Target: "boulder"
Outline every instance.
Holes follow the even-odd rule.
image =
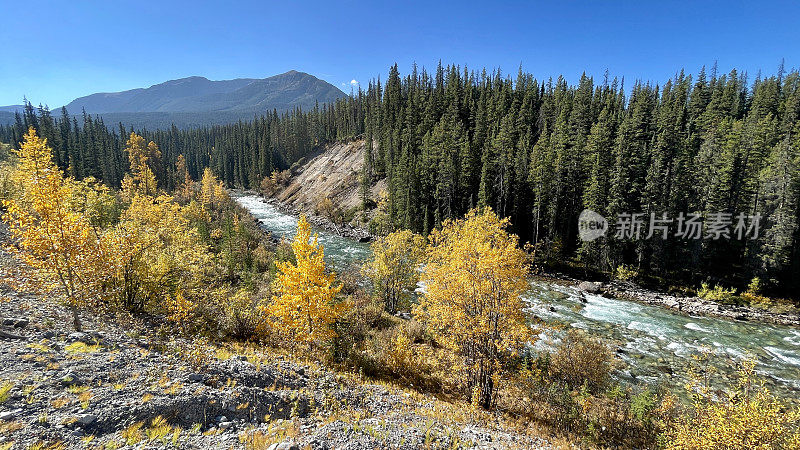
[[[77,386],[82,384],[81,378],[69,371],[61,380],[61,384],[66,387],[73,386]]]
[[[204,378],[205,378],[204,375],[197,373],[193,373],[188,376],[188,380],[191,382],[203,382]]]
[[[582,291],[594,294],[600,292],[603,284],[596,282],[585,281],[578,284],[577,288]]]
[[[97,416],[93,414],[82,414],[78,416],[78,422],[83,425],[88,425],[96,421],[97,420]]]
[[[29,324],[29,319],[25,318],[14,318],[10,317],[8,318],[4,318],[2,322],[4,326],[16,328],[26,328]]]
[[[67,341],[71,343],[76,342],[81,342],[87,344],[93,344],[93,340],[89,334],[82,332],[73,332],[68,335]]]

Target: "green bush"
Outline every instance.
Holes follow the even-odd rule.
[[[754,295],[758,295],[762,293],[763,289],[763,283],[759,277],[754,277],[748,285],[747,292]]]
[[[628,448],[655,448],[665,420],[671,412],[670,402],[659,395],[648,390],[638,391],[616,385],[605,391],[592,393],[586,384],[573,389],[562,380],[547,378],[547,362],[545,358],[524,365],[518,376],[511,383],[509,397],[514,398],[508,408],[516,414],[547,424],[554,429],[570,434],[576,434],[586,440],[606,446]]]
[[[614,279],[621,281],[631,281],[636,279],[639,275],[637,270],[631,266],[625,265],[621,265],[616,267],[614,274]]]
[[[736,294],[736,289],[726,289],[719,285],[715,285],[712,289],[708,283],[703,282],[698,292],[698,297],[709,300],[727,303],[739,303],[740,299]]]
[[[592,392],[600,392],[606,388],[610,379],[610,374],[613,367],[613,355],[609,347],[599,340],[590,336],[578,329],[570,329],[554,354],[550,356],[549,373],[552,378],[565,383],[572,388],[579,388],[586,385]]]

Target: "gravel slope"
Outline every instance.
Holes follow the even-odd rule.
[[[27,292],[25,270],[4,250],[0,254],[0,387],[12,385],[4,399],[0,388],[0,449],[59,443],[68,448],[111,448],[131,445],[140,448],[311,448],[315,449],[420,448],[550,448],[543,439],[508,430],[497,417],[388,386],[361,382],[354,376],[335,373],[315,365],[290,361],[290,357],[253,349],[225,350],[180,339],[158,340],[154,330],[136,322],[121,324],[116,320],[96,321],[84,315],[84,333],[74,333],[68,312],[49,297]]]

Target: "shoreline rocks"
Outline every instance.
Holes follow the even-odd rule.
[[[372,241],[379,237],[360,227],[355,227],[349,224],[337,224],[332,222],[326,218],[313,213],[313,212],[301,209],[293,205],[285,203],[273,197],[267,198],[260,194],[254,191],[244,191],[234,190],[234,192],[243,195],[256,195],[260,197],[262,201],[275,207],[282,213],[297,217],[301,214],[304,214],[309,222],[316,227],[345,238],[353,239],[362,243],[367,243]]]
[[[654,306],[663,307],[687,316],[706,316],[738,321],[765,323],[796,327],[800,327],[800,315],[784,314],[743,306],[728,305],[706,300],[696,297],[681,297],[642,288],[631,282],[616,281],[605,283],[577,279],[558,273],[540,275],[549,281],[564,284],[573,284],[583,293],[609,296]],[[365,229],[353,227],[349,225],[339,226],[324,218],[283,203],[273,198],[266,199],[262,197],[263,201],[276,207],[279,211],[296,217],[302,211],[313,225],[340,236],[364,242],[368,242],[376,238]],[[253,191],[236,191],[241,194],[261,195]]]
[[[773,324],[796,327],[800,327],[800,315],[776,313],[752,307],[731,305],[724,304],[702,299],[698,297],[683,297],[666,294],[639,287],[632,283],[615,281],[608,283],[602,283],[584,281],[576,283],[576,287],[583,292],[628,300],[649,305],[663,307],[687,316],[707,316],[732,320]]]

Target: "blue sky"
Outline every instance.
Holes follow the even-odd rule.
[[[607,68],[611,75],[662,82],[682,68],[692,73],[717,61],[721,73],[735,67],[754,75],[759,70],[773,74],[784,57],[787,69],[800,65],[800,1],[755,2],[670,1],[476,2],[395,1],[386,3],[259,1],[246,2],[98,1],[29,2],[17,0],[2,0],[0,36],[0,105],[19,104],[25,95],[34,103],[58,107],[81,95],[145,87],[170,79],[194,75],[217,79],[269,76],[292,69],[308,72],[349,92],[351,80],[365,83],[379,74],[384,80],[389,66],[395,62],[407,73],[413,62],[433,70],[438,60],[474,68],[499,68],[514,75],[520,65],[540,79],[563,74],[572,82],[584,71],[600,79]]]

